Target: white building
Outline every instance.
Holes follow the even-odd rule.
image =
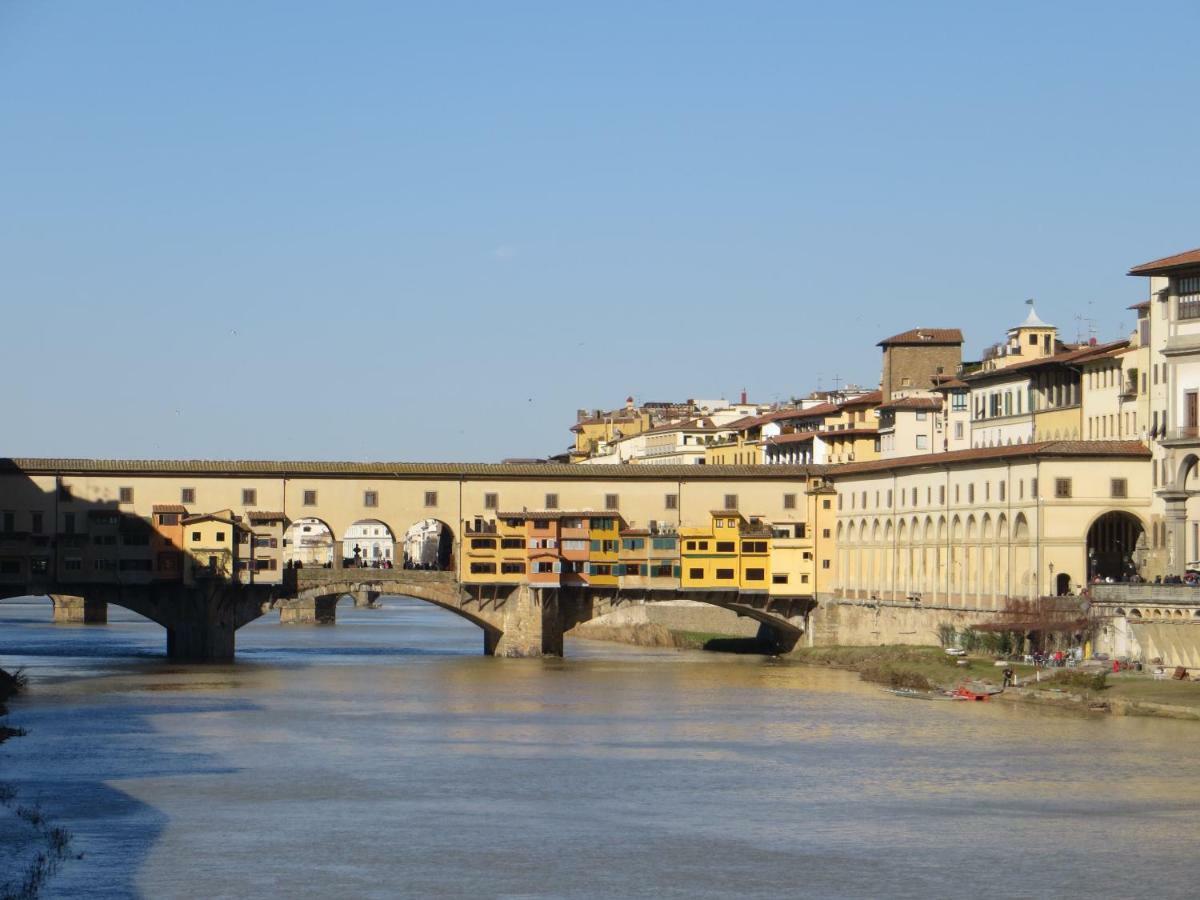
[[[356,558],[368,562],[393,560],[395,542],[388,526],[379,520],[361,520],[348,527],[343,539],[343,556],[347,559]],[[359,551],[356,556],[355,549]]]

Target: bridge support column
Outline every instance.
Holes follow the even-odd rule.
[[[194,662],[219,662],[232,661],[235,654],[235,629],[232,623],[213,621],[186,621],[167,628],[167,654],[172,660]]]
[[[280,624],[287,625],[295,624],[310,625],[331,625],[336,623],[336,606],[340,595],[325,595],[314,597],[305,597],[284,601],[279,604],[280,614]]]
[[[357,591],[353,594],[354,604],[356,608],[375,608],[380,594],[374,591],[367,591]]]
[[[49,595],[53,605],[53,621],[57,624],[107,624],[107,603],[102,600],[95,600],[84,597],[65,595]]]
[[[500,631],[485,631],[485,654],[510,658],[539,657],[546,655],[561,656],[563,652],[563,631],[559,608],[558,590],[552,589],[536,588],[529,585],[520,585],[508,598],[503,606]]]

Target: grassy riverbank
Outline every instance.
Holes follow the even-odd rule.
[[[955,687],[964,680],[991,681],[999,678],[999,672],[989,659],[963,658],[966,665],[958,665],[959,658],[947,656],[940,648],[919,646],[889,645],[873,647],[844,646],[803,648],[793,651],[788,658],[803,663],[857,671],[864,680],[889,686],[924,690]]]
[[[770,652],[757,639],[712,632],[674,630],[657,623],[639,623],[616,625],[597,623],[583,623],[570,633],[571,637],[628,644],[633,646],[706,650],[720,652],[747,653],[763,653]]]
[[[1011,663],[1020,687],[1004,692],[1003,699],[1045,703],[1075,710],[1179,719],[1200,720],[1200,682],[1155,679],[1147,672],[1113,674],[1099,668],[1044,670],[1039,674],[1032,666]],[[888,686],[924,690],[951,689],[966,681],[1000,685],[1002,680],[1001,668],[990,658],[947,656],[942,648],[925,646],[890,646],[868,647],[836,646],[798,649],[789,658],[802,663],[857,671],[864,680]]]

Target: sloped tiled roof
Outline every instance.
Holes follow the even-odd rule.
[[[864,394],[857,397],[845,400],[838,404],[838,409],[844,409],[861,406],[868,406],[875,405],[881,402],[882,398],[882,394],[881,390],[876,390]]]
[[[1116,341],[1073,348],[1049,356],[1013,364],[1009,366],[989,371],[981,370],[964,375],[964,380],[971,382],[984,381],[994,378],[1001,378],[1012,372],[1019,372],[1042,366],[1065,364],[1078,364],[1093,358],[1103,356],[1117,350],[1123,349],[1129,345],[1128,338]]]
[[[881,406],[880,410],[903,410],[934,411],[942,409],[942,402],[941,398],[917,397],[901,397]]]
[[[251,522],[259,522],[282,521],[286,519],[284,512],[270,511],[248,511],[246,515]]]
[[[1016,459],[1032,457],[1123,458],[1148,459],[1152,456],[1146,445],[1136,441],[1049,441],[985,448],[977,448],[916,456],[834,465],[827,468],[826,477],[830,479],[863,473],[914,468],[945,466],[974,461]]]
[[[876,346],[885,347],[895,345],[951,345],[962,344],[964,340],[961,330],[956,328],[914,328],[880,341]]]
[[[1156,274],[1179,268],[1196,266],[1200,268],[1200,248],[1187,251],[1141,264],[1130,269],[1128,274],[1132,276],[1139,275],[1149,275]]]
[[[156,504],[152,506],[152,513],[158,514],[161,513],[168,513],[187,514],[188,511],[186,507],[180,504]]]
[[[446,479],[547,480],[720,480],[734,478],[781,480],[801,478],[821,473],[821,466],[790,465],[779,466],[654,464],[616,466],[563,464],[442,463],[216,460],[120,460],[53,458],[0,458],[0,473],[87,475],[206,476],[244,476],[300,478],[364,478],[430,480]]]

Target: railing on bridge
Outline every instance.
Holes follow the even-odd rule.
[[[1156,603],[1200,606],[1200,586],[1195,587],[1185,584],[1153,584],[1149,583],[1127,584],[1112,584],[1102,583],[1089,586],[1091,595],[1096,602],[1124,605]]]

